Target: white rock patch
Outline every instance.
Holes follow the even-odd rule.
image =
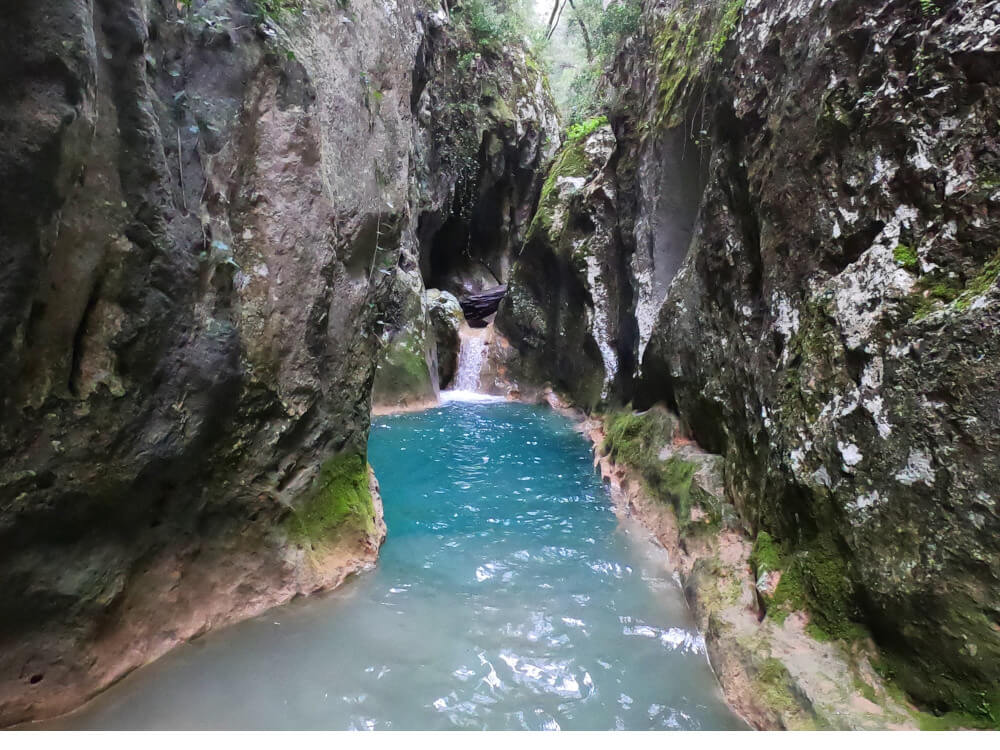
[[[922,483],[928,486],[933,486],[935,479],[931,455],[920,449],[910,451],[906,467],[895,474],[895,479],[906,486],[911,486],[917,483]]]
[[[846,470],[850,471],[862,461],[864,457],[857,445],[850,443],[845,443],[838,441],[837,445],[842,457],[843,463]]]

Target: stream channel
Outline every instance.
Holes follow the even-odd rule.
[[[668,572],[665,554],[638,525],[615,518],[608,492],[593,469],[589,446],[567,418],[547,409],[468,396],[419,413],[374,418],[368,456],[380,480],[389,534],[376,568],[353,578],[333,593],[301,599],[257,618],[201,637],[124,679],[77,712],[39,728],[95,729],[740,729],[746,726],[727,707],[679,588]]]

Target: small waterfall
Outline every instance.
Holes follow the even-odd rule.
[[[475,393],[479,390],[481,372],[486,359],[486,355],[488,347],[488,338],[485,334],[485,329],[463,329],[461,333],[461,340],[457,372],[451,388],[456,391]]]

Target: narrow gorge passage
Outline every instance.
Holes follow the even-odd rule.
[[[390,533],[377,567],[329,595],[303,600],[188,644],[123,681],[76,714],[45,726],[78,729],[144,728],[487,729],[740,729],[744,724],[727,709],[677,585],[667,575],[664,554],[636,527],[618,525],[607,492],[593,471],[587,444],[563,416],[523,404],[452,402],[427,412],[380,418],[373,427],[369,457],[380,479]]]

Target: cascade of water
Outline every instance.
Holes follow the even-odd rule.
[[[481,372],[486,359],[488,341],[483,329],[475,330],[463,329],[461,336],[461,343],[457,371],[452,388],[457,391],[470,392],[475,392],[479,390]]]

